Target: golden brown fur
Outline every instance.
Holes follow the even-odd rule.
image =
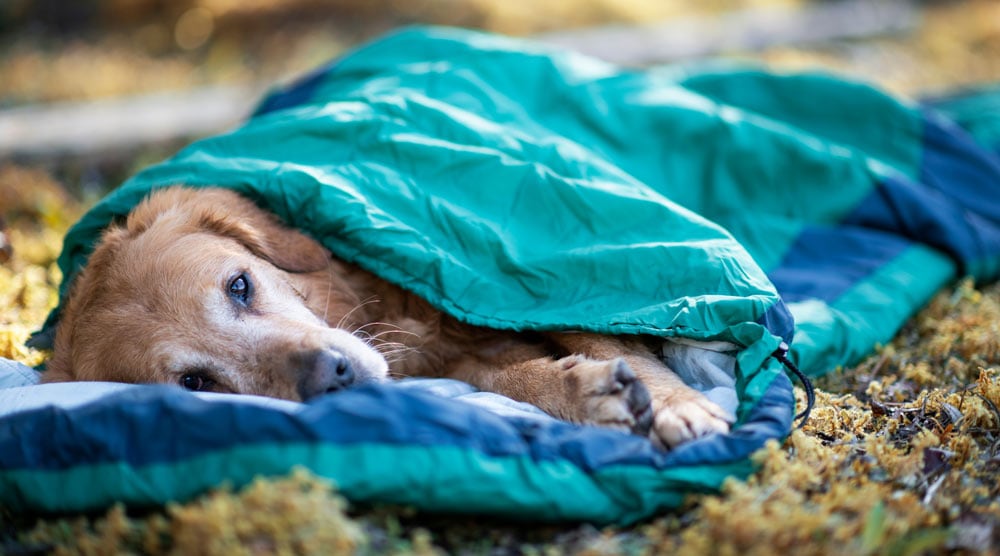
[[[559,418],[649,434],[656,443],[671,445],[712,432],[729,430],[724,411],[684,384],[636,337],[615,337],[581,333],[517,333],[470,326],[436,310],[424,300],[357,267],[334,258],[314,240],[287,227],[249,201],[228,190],[172,187],[156,192],[134,209],[124,224],[107,230],[73,288],[63,311],[45,381],[90,380],[179,383],[189,389],[254,394],[297,400],[321,395],[352,384],[408,375],[453,377],[534,405]]]

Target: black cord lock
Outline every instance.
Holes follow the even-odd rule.
[[[802,384],[806,392],[807,398],[807,407],[803,411],[794,417],[801,420],[797,428],[802,428],[808,420],[815,403],[815,393],[814,388],[811,382],[796,366],[788,357],[789,347],[785,342],[781,342],[778,348],[772,355],[788,370],[797,377]]]

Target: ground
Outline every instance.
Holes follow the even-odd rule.
[[[349,508],[331,486],[303,471],[285,479],[261,481],[238,492],[224,490],[150,514],[132,515],[117,507],[97,516],[14,516],[0,509],[0,551],[13,554],[186,553],[526,553],[649,554],[673,551],[696,554],[851,553],[996,552],[1000,531],[1000,287],[962,282],[943,292],[908,323],[892,342],[854,368],[833,370],[818,383],[818,403],[809,422],[782,443],[773,442],[755,456],[761,470],[745,482],[731,480],[719,495],[692,496],[684,510],[625,528],[596,529],[579,523],[541,526],[419,515],[406,508]],[[427,21],[477,26],[517,35],[613,21],[639,23],[692,14],[684,2],[551,2],[454,0],[450,2],[334,2],[337,12],[310,0],[80,2],[75,10],[60,10],[55,1],[0,6],[0,106],[94,98],[217,83],[245,83],[287,78],[367,37],[401,23]],[[0,356],[37,364],[46,356],[23,345],[54,303],[60,275],[54,264],[64,230],[92,200],[127,174],[169,152],[171,145],[157,145],[88,160],[52,156],[0,161],[0,205],[7,232],[0,240]],[[762,61],[780,69],[824,68],[864,78],[910,98],[1000,79],[1000,4],[994,1],[923,3],[922,17],[908,33],[724,54]],[[699,15],[776,3],[712,1],[700,4]]]

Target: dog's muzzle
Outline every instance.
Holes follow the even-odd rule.
[[[346,388],[355,383],[356,373],[347,357],[335,350],[318,350],[309,354],[303,362],[301,378],[298,383],[298,392],[302,400],[306,401],[319,396]]]

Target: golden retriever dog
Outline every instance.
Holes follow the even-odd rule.
[[[640,337],[572,333],[513,332],[470,326],[432,307],[428,302],[354,265],[335,259],[325,247],[234,192],[216,188],[195,189],[176,186],[155,191],[132,211],[125,222],[108,228],[72,288],[58,326],[54,352],[43,378],[47,382],[78,380],[177,384],[189,390],[249,394],[304,401],[357,384],[405,376],[450,377],[531,404],[560,419],[646,434],[658,445],[669,447],[709,433],[729,431],[728,414],[673,374]]]

